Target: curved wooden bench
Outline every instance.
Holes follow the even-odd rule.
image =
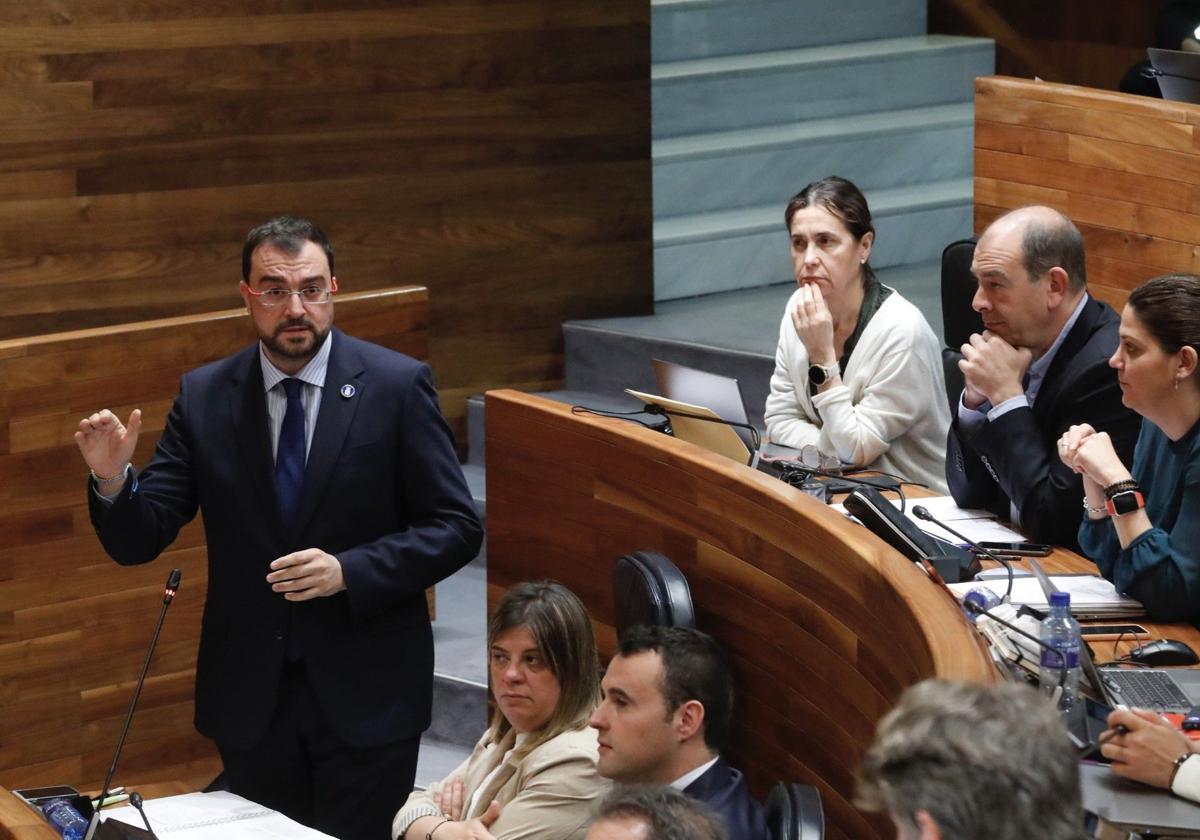
[[[931,675],[985,681],[997,678],[988,654],[950,596],[882,541],[817,501],[775,479],[717,455],[629,423],[574,414],[568,406],[512,391],[487,393],[488,599],[521,580],[553,578],[573,589],[589,606],[605,656],[615,648],[610,569],[618,556],[640,548],[663,551],[688,575],[700,627],[718,638],[729,651],[738,682],[737,724],[729,751],[760,797],[780,778],[811,783],[821,788],[831,837],[891,837],[895,833],[888,819],[867,818],[851,806],[855,770],[878,721],[905,687]]]

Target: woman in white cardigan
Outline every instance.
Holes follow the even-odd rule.
[[[798,284],[782,320],[775,368],[764,415],[770,441],[796,449],[815,448],[823,458],[839,460],[845,466],[880,470],[946,493],[944,462],[949,417],[939,343],[921,313],[894,290],[879,283],[868,263],[875,234],[866,199],[853,183],[838,177],[829,177],[805,186],[788,204],[784,216],[790,236],[793,270]]]

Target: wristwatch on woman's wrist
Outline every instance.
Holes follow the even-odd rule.
[[[1145,504],[1139,483],[1134,480],[1123,480],[1105,487],[1106,511],[1110,516],[1124,515],[1135,511],[1144,508]]]
[[[840,375],[840,365],[836,360],[832,365],[826,366],[815,364],[810,365],[808,372],[808,376],[811,383],[816,386],[821,386],[834,377]]]

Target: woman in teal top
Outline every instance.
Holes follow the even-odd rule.
[[[1197,350],[1200,346],[1200,276],[1168,275],[1152,279],[1132,292],[1122,313],[1119,345],[1108,363],[1117,370],[1125,405],[1144,417],[1131,471],[1117,457],[1107,433],[1098,433],[1089,425],[1072,426],[1057,442],[1061,460],[1083,476],[1085,517],[1078,534],[1082,550],[1117,588],[1144,603],[1149,617],[1163,621],[1187,620],[1200,627],[1200,378],[1197,374]]]

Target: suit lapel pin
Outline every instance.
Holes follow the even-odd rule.
[[[340,390],[341,396],[346,399],[350,399],[356,394],[356,390],[352,384],[344,384]]]

